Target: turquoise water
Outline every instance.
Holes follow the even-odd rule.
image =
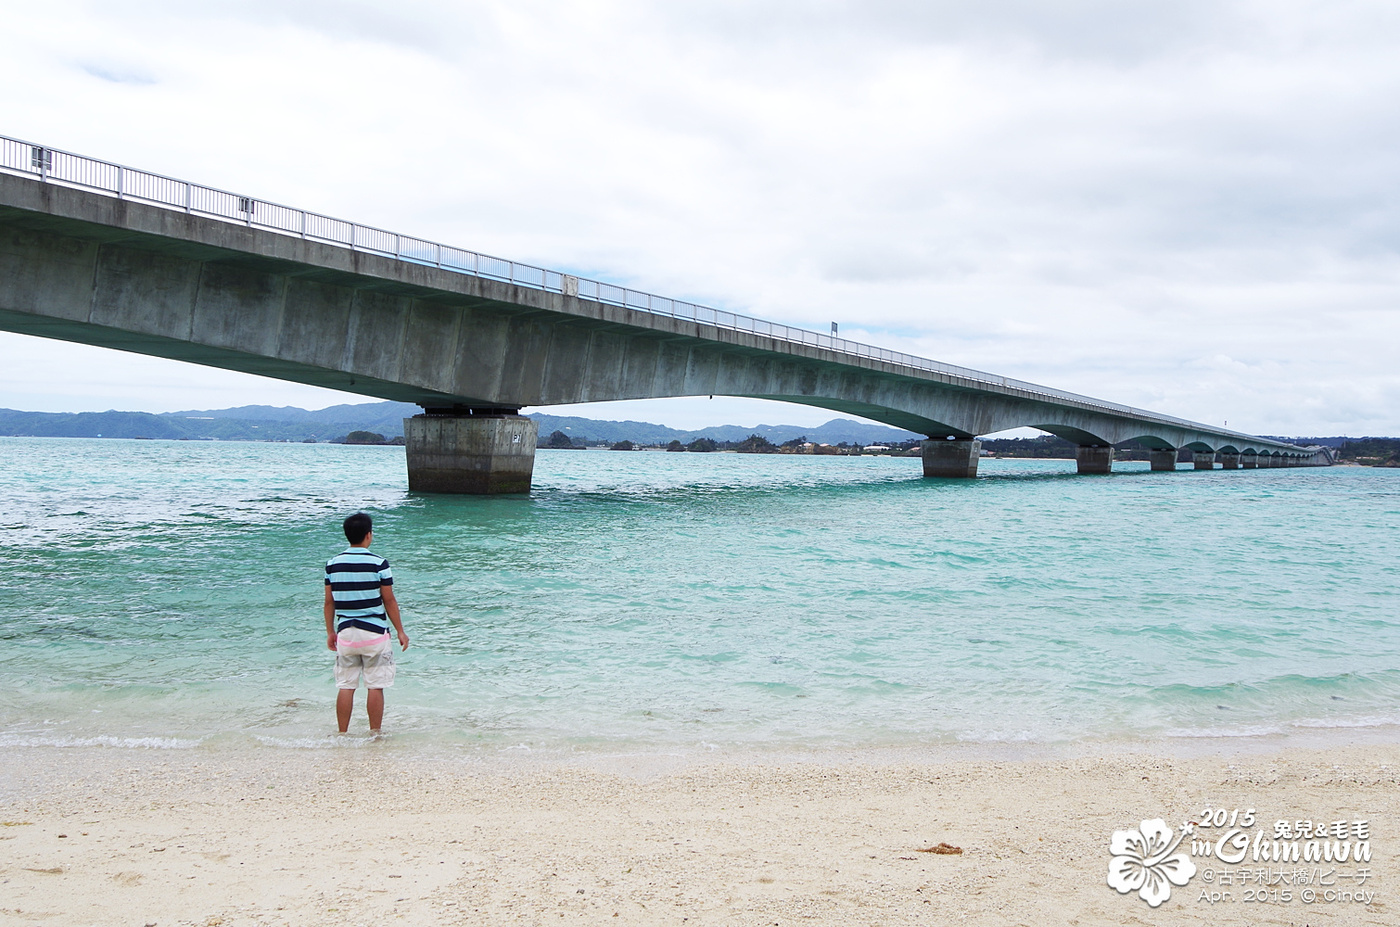
[[[360,507],[376,516],[376,551],[391,559],[412,644],[389,696],[386,727],[396,744],[472,750],[682,750],[757,746],[808,747],[1234,737],[1400,723],[1400,471],[1353,468],[1155,473],[1128,462],[1109,477],[1076,477],[1071,461],[985,461],[978,481],[924,481],[917,460],[540,451],[529,498],[420,497],[407,494],[402,448],[0,438],[0,639],[0,745],[188,746],[229,742],[290,746],[333,745],[333,692],[320,608],[323,560],[344,547],[339,520]]]

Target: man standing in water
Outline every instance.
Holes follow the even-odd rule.
[[[388,561],[368,550],[373,538],[371,516],[361,512],[347,517],[342,525],[350,547],[327,562],[325,575],[324,613],[328,649],[336,652],[334,673],[339,692],[336,707],[339,732],[346,733],[352,715],[355,692],[363,675],[367,690],[367,708],[371,733],[379,733],[384,707],[383,689],[392,686],[396,672],[389,631],[391,622],[403,651],[409,647],[409,638],[403,629]]]

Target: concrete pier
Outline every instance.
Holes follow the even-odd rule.
[[[1174,449],[1166,449],[1162,450],[1154,449],[1149,451],[1150,467],[1152,471],[1174,471],[1176,467],[1178,450]]]
[[[1113,456],[1113,448],[1108,446],[1080,446],[1076,450],[1077,473],[1082,474],[1110,474]]]
[[[527,493],[530,489],[538,430],[536,421],[502,409],[504,414],[423,414],[404,420],[409,490],[415,492],[470,494]]]
[[[1250,469],[1257,468],[1258,464],[1258,456],[1254,454],[1243,454],[1240,461],[1242,469]]]
[[[922,442],[922,454],[924,477],[957,478],[976,478],[982,443],[978,440],[941,440],[932,439]]]
[[[1240,468],[1241,455],[1222,452],[1219,456],[1219,461],[1222,469],[1231,470]]]
[[[1214,452],[1193,452],[1194,469],[1199,470],[1214,470],[1215,456]]]

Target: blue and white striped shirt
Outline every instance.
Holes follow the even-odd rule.
[[[392,586],[393,578],[388,561],[362,547],[352,547],[327,561],[325,583],[330,587],[335,607],[337,631],[342,631],[349,627],[356,627],[375,632],[387,632],[390,626],[380,591],[381,586]]]

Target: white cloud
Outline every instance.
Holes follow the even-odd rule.
[[[4,3],[13,74],[23,74],[23,91],[7,95],[2,132],[435,239],[824,330],[831,319],[886,346],[1182,416],[1271,433],[1400,432],[1391,347],[1400,335],[1400,217],[1396,206],[1400,11],[1386,2],[987,2],[606,2],[346,3]],[[162,394],[148,361],[125,367],[85,356],[29,383],[0,382],[0,406],[35,407],[42,395],[102,409],[116,380],[133,406],[153,407]],[[231,375],[188,371],[186,384],[219,383],[231,406],[246,400]],[[1209,366],[1220,355],[1245,368]]]

